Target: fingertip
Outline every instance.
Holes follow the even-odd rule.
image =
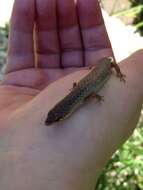
[[[77,0],[77,5],[80,19],[80,23],[82,28],[87,28],[99,25],[102,25],[104,22],[102,15],[100,6],[98,1],[96,0]]]
[[[35,4],[34,0],[22,0],[24,1],[19,0],[15,0],[14,2],[13,9],[10,22],[11,24],[11,28],[16,30],[24,32],[32,32],[33,30],[35,15]]]
[[[7,63],[6,72],[11,72],[22,69],[32,67],[34,66],[34,57],[33,38],[33,34],[35,15],[35,1],[33,0],[15,0],[14,2],[13,9],[10,22],[10,31],[8,49],[8,56]]]

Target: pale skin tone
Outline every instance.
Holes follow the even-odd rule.
[[[48,112],[52,107],[58,101],[66,95],[72,87],[73,83],[77,81],[89,72],[85,67],[94,63],[104,56],[113,56],[112,49],[106,31],[99,7],[99,5],[96,0],[78,0],[75,9],[75,4],[73,0],[59,0],[56,2],[52,0],[37,0],[35,4],[33,0],[16,0],[14,6],[11,23],[8,57],[8,62],[4,79],[0,88],[0,185],[3,190],[62,190],[93,190],[97,179],[103,168],[111,156],[132,133],[139,119],[143,98],[143,50],[136,52],[121,63],[120,64],[122,72],[126,75],[126,83],[121,82],[114,74],[101,91],[100,94],[104,96],[104,102],[100,104],[95,98],[84,105],[69,118],[48,128],[44,123]],[[36,29],[37,42],[35,50],[33,47],[32,33],[35,19],[36,20],[37,30]],[[37,62],[35,64],[34,55],[36,54]],[[39,66],[35,70],[35,65]]]

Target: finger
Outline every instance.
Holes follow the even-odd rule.
[[[86,64],[92,64],[96,61],[97,61],[102,58],[100,57],[110,56],[113,54],[111,49],[111,45],[107,34],[102,15],[100,6],[98,0],[89,0],[91,1],[85,0],[77,0],[78,12],[79,16],[79,20],[82,32],[83,41],[84,47],[86,51],[85,57],[86,59]]]
[[[15,0],[12,14],[11,19],[10,30],[10,34],[8,52],[8,62],[6,70],[6,72],[11,72],[23,69],[30,68],[34,66],[34,60],[33,41],[33,35],[34,19],[35,15],[34,14],[35,10],[34,5],[34,0],[28,1],[30,0],[22,0],[24,1],[19,0]]]
[[[61,62],[63,67],[74,67],[83,66],[82,44],[81,40],[80,31],[78,23],[78,20],[76,12],[76,5],[74,0],[57,0],[57,6],[58,22],[59,30],[60,44],[62,53]]]
[[[58,35],[57,31],[57,27],[56,8],[56,0],[37,0],[36,2],[37,18],[36,27],[37,45],[37,50],[38,66],[46,68],[46,67],[50,68],[49,67],[55,68],[53,67],[60,67],[60,52]]]

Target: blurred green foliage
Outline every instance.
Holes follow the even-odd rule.
[[[142,11],[143,5],[140,5],[133,7],[129,9],[120,11],[113,14],[113,16],[121,16],[134,17]]]
[[[143,37],[143,0],[129,0],[131,4],[131,7],[129,9],[120,11],[115,13],[114,12],[114,16],[124,16],[128,17],[133,18],[133,24],[136,28],[137,29],[136,31],[140,33]]]
[[[143,0],[130,0],[131,4],[131,7],[136,7],[141,6],[140,10],[139,11],[135,16],[133,24],[135,24],[135,25],[137,29],[137,31],[139,31],[142,36],[143,34]]]
[[[143,118],[139,123],[137,128],[131,138],[116,152],[103,171],[98,181],[96,186],[96,190],[143,190]]]
[[[4,34],[6,33],[2,32],[4,31],[0,29],[0,53],[2,51],[6,51],[7,49],[7,39]]]
[[[7,24],[6,23],[5,27],[0,27],[0,53],[2,51],[6,51],[7,49],[8,36],[9,30],[9,25]]]
[[[8,40],[9,26],[10,25],[6,24],[5,27],[0,27],[0,80],[1,80],[3,75],[2,72],[3,74],[3,69],[6,62],[6,56]]]

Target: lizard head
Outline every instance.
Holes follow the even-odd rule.
[[[50,125],[61,120],[61,114],[53,111],[51,110],[48,114],[48,116],[45,122],[46,125]]]

